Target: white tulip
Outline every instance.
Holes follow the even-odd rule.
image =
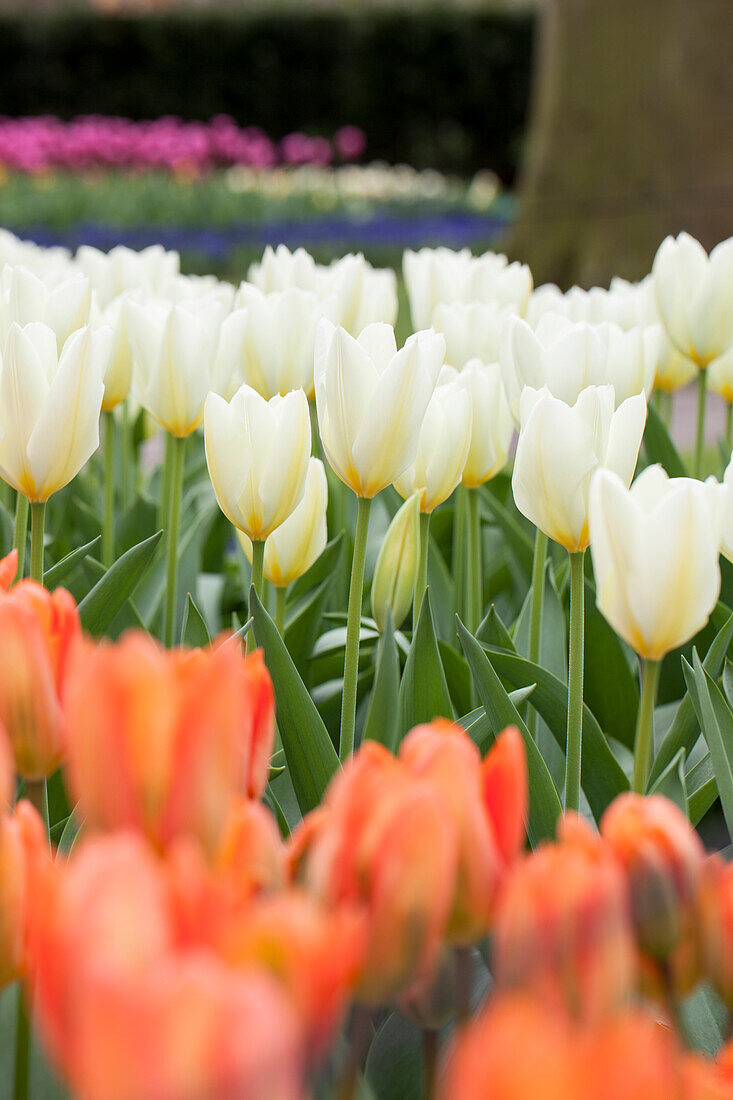
[[[177,274],[161,283],[155,295],[170,302],[171,304],[195,300],[200,303],[211,302],[217,310],[223,310],[228,313],[234,308],[235,288],[231,283],[220,280],[215,275]]]
[[[418,492],[421,513],[431,513],[440,504],[449,497],[461,480],[471,444],[472,411],[470,393],[457,377],[446,383],[437,385],[429,402],[420,431],[415,459],[395,481],[395,487],[404,500]]]
[[[210,476],[220,508],[234,526],[254,540],[265,540],[290,516],[303,497],[311,449],[310,419],[307,399],[303,390],[292,391],[284,397],[277,395],[267,401],[245,383],[236,393],[230,403],[212,391],[206,399],[204,419],[206,456]]]
[[[246,309],[247,315],[242,367],[243,380],[267,399],[277,393],[284,394],[301,386],[310,399],[314,394],[313,366],[316,330],[321,317],[335,312],[335,302],[325,303],[314,293],[291,287],[283,291],[265,294],[252,285],[242,283],[235,299],[238,306]]]
[[[514,423],[510,412],[498,363],[483,363],[478,360],[471,360],[455,378],[469,393],[472,411],[471,439],[468,454],[460,481],[468,488],[477,488],[495,476],[506,464],[514,431]],[[450,368],[444,367],[438,382],[451,376]]]
[[[707,255],[701,244],[686,233],[681,233],[677,238],[667,237],[658,250],[652,267],[658,310],[667,335],[676,348],[702,369],[733,346],[733,237],[720,243]]]
[[[109,328],[112,334],[111,350],[104,376],[104,398],[102,404],[103,411],[110,411],[126,399],[130,391],[132,376],[132,353],[129,337],[126,301],[127,295],[123,294],[114,299],[102,310],[93,294],[90,316],[90,323],[93,329]]]
[[[446,362],[459,371],[471,360],[477,359],[485,363],[498,362],[501,335],[507,318],[512,315],[511,307],[502,308],[495,302],[483,303],[454,302],[450,304],[440,302],[435,308],[432,326],[446,338]]]
[[[380,632],[384,630],[387,619],[387,610],[391,610],[393,627],[399,629],[412,606],[414,589],[419,569],[421,541],[419,501],[417,492],[404,502],[390,522],[376,562],[371,591],[372,613]]]
[[[177,252],[167,251],[160,245],[153,245],[138,252],[123,246],[117,246],[106,253],[90,246],[81,246],[78,250],[75,259],[77,266],[90,280],[103,308],[114,298],[127,290],[144,290],[153,294],[160,293],[165,283],[178,274],[180,267],[180,258]]]
[[[679,351],[671,342],[661,323],[657,302],[654,279],[652,275],[648,275],[636,285],[615,277],[611,282],[611,289],[620,301],[625,303],[624,317],[627,322],[621,326],[629,329],[636,324],[643,327],[656,326],[660,327],[659,346],[654,387],[668,393],[686,385],[696,377],[698,369],[693,361]]]
[[[285,290],[292,287],[313,292],[320,291],[320,270],[311,256],[305,249],[299,248],[292,252],[283,244],[274,249],[268,245],[265,249],[261,262],[252,264],[247,272],[247,281],[256,286],[266,294]]]
[[[545,386],[542,390],[524,389],[520,405],[521,426],[515,459],[512,485],[517,508],[538,528],[573,554],[588,547],[588,500],[591,477],[601,467],[613,470],[628,486],[635,470],[646,418],[646,401],[643,394],[628,398],[614,411],[614,395],[612,386],[591,386],[582,390],[573,405],[554,397]]]
[[[523,313],[527,306],[532,288],[532,277],[528,266],[517,263],[509,264],[506,256],[489,252],[475,258],[467,248],[457,252],[445,248],[424,248],[416,252],[406,250],[403,256],[403,272],[409,298],[412,321],[415,328],[425,328],[431,324],[436,307],[439,303],[470,302],[496,303],[500,308],[509,307],[515,312]]]
[[[129,299],[127,306],[129,334],[133,355],[133,373],[136,396],[145,409],[172,435],[182,437],[189,435],[201,422],[205,400],[209,391],[228,395],[231,381],[242,358],[246,321],[246,311],[238,310],[227,315],[223,306],[210,301],[191,300],[173,306],[156,300],[141,304]]]
[[[336,322],[352,335],[357,336],[369,325],[380,322],[394,326],[398,310],[397,282],[395,273],[390,269],[375,269],[367,262],[362,254],[343,256],[328,268],[321,269],[320,294],[324,297],[334,295],[333,315]]]
[[[6,266],[2,272],[2,335],[6,337],[11,324],[16,323],[22,327],[33,322],[41,322],[54,330],[59,351],[71,333],[84,326],[89,320],[91,300],[91,286],[85,275],[64,269],[34,272],[24,266],[14,267]]]
[[[37,321],[23,327],[12,323],[5,344],[0,372],[0,476],[32,502],[43,502],[73,479],[99,445],[99,419],[104,389],[103,376],[111,344],[111,332],[105,328],[95,331],[88,327],[77,330],[66,341],[59,356],[54,330]]]
[[[360,497],[371,498],[398,478],[415,459],[421,426],[445,355],[445,338],[431,331],[420,332],[410,337],[402,349],[397,350],[393,328],[385,324],[370,324],[356,340],[341,328],[322,318],[317,331],[315,354],[315,392],[320,435],[325,455],[338,477]]]
[[[711,482],[703,483],[690,478],[669,479],[661,466],[650,466],[639,476],[629,491],[624,481],[611,471],[601,470],[593,477],[590,495],[590,544],[595,576],[597,606],[619,635],[642,657],[656,661],[694,636],[706,623],[718,599],[720,587],[719,556],[726,488]]]
[[[263,576],[277,587],[286,587],[307,572],[323,552],[327,542],[327,514],[328,492],[325,469],[321,460],[311,457],[308,466],[303,497],[285,521],[270,534],[265,543]],[[252,543],[247,534],[238,529],[238,536],[248,560],[252,561]]]

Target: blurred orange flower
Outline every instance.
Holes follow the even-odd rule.
[[[32,805],[26,801],[20,801],[14,809],[0,814],[0,988],[22,976],[26,965],[26,932],[28,907],[30,903],[29,884],[31,877],[31,861],[36,859],[49,861],[48,846],[44,825]]]
[[[726,864],[719,856],[709,857],[703,866],[697,900],[698,939],[703,972],[713,983],[717,991],[729,1006],[733,1006],[733,864]]]

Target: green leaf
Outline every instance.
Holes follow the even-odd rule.
[[[704,670],[696,650],[693,650],[693,667],[682,657],[683,671],[702,732],[710,752],[722,807],[729,833],[733,836],[733,714],[719,688]]]
[[[507,506],[501,503],[490,490],[483,494],[483,502],[490,513],[493,520],[501,529],[509,547],[516,557],[522,569],[526,576],[531,576],[534,546],[533,541]]]
[[[454,715],[450,696],[438,648],[431,609],[429,587],[425,594],[402,677],[399,694],[399,731],[400,739],[414,726],[440,716],[452,719]]]
[[[510,652],[516,653],[516,647],[510,634],[500,617],[493,603],[479,626],[475,636],[480,643]]]
[[[682,748],[688,756],[699,736],[700,726],[688,691],[682,699],[674,719],[657,753],[651,769],[649,785],[652,785]],[[711,645],[703,662],[704,671],[714,679],[718,677],[727,651],[733,637],[733,615],[731,613],[723,624]]]
[[[561,681],[567,682],[567,660],[568,646],[565,614],[557,591],[550,577],[548,568],[545,577],[543,607],[539,656],[539,664],[548,670]],[[516,652],[527,658],[529,651],[531,596],[531,588],[526,597],[515,626],[513,635]]]
[[[391,610],[388,605],[386,620],[376,653],[376,659],[373,685],[370,695],[363,735],[363,740],[373,740],[379,742],[392,751],[396,748],[398,729],[399,707],[400,669],[399,658],[392,623]]]
[[[649,403],[647,407],[647,417],[643,440],[644,450],[649,463],[660,463],[664,468],[670,477],[680,477],[687,476],[687,470],[669,435],[667,428],[653,404]]]
[[[162,533],[160,531],[124,553],[105,573],[81,602],[78,608],[83,629],[97,638],[102,634],[134,590],[151,562]]]
[[[661,794],[673,802],[689,817],[689,811],[688,798],[685,773],[684,769],[685,757],[685,751],[681,748],[678,753],[658,778],[649,790],[648,794]]]
[[[309,812],[319,804],[330,780],[339,767],[339,760],[328,732],[312,699],[301,679],[276,626],[251,586],[249,597],[257,643],[263,647],[266,665],[272,677],[275,693],[278,725],[292,783],[302,812]]]
[[[516,688],[530,684],[536,684],[531,696],[531,703],[546,723],[564,755],[567,729],[567,686],[545,669],[521,657],[501,652],[491,652],[489,659],[499,676]],[[589,707],[584,702],[581,768],[581,784],[597,822],[613,798],[629,788],[629,781],[610,749],[601,729]]]
[[[692,1048],[701,1051],[712,1058],[723,1044],[728,1030],[729,1014],[725,1006],[710,985],[706,984],[699,987],[680,1004],[680,1016],[684,1037]]]
[[[62,584],[71,574],[76,566],[84,560],[101,541],[100,535],[85,544],[72,551],[54,565],[44,572],[43,583],[46,588],[52,589]]]
[[[57,843],[57,850],[67,856],[70,854],[84,823],[84,819],[79,817],[76,807],[67,819]]]
[[[530,802],[528,832],[530,843],[534,846],[542,839],[553,837],[557,819],[562,810],[559,798],[546,765],[516,708],[510,699],[489,659],[481,646],[457,618],[457,627],[462,646],[470,667],[477,692],[490,723],[494,736],[509,725],[517,726],[524,740],[527,757]]]
[[[181,635],[181,641],[183,645],[195,648],[202,648],[210,644],[211,640],[205,621],[189,591],[186,598]]]
[[[453,647],[438,638],[438,649],[454,711],[459,714],[467,711],[472,706],[471,685],[471,675],[465,658]]]
[[[284,632],[286,645],[301,677],[305,677],[307,665],[315,644],[334,578],[335,573],[328,576],[317,586],[309,592],[292,608],[288,611]]]
[[[619,638],[597,608],[594,588],[586,580],[584,667],[584,699],[604,732],[633,751],[639,699],[637,680]]]
[[[719,796],[710,753],[708,752],[686,775],[686,786],[688,793],[689,815],[691,823],[697,826]]]

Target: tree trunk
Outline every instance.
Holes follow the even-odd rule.
[[[733,233],[733,0],[544,0],[536,46],[535,77],[530,126],[520,180],[520,212],[510,247],[513,256],[530,263],[537,283],[554,280],[562,285],[604,285],[615,273],[636,280],[649,270],[657,246],[666,234],[687,230],[709,247]]]

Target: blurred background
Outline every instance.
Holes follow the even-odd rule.
[[[729,58],[733,21],[732,0],[407,0],[95,0],[0,0],[0,224],[42,244],[142,247],[155,241],[182,252],[184,269],[239,279],[267,243],[303,244],[322,260],[360,249],[375,263],[397,265],[404,246],[497,247],[531,264],[537,282],[604,284],[615,274],[638,279],[648,270],[657,245],[665,233],[688,229],[708,246],[733,233],[733,73]]]

